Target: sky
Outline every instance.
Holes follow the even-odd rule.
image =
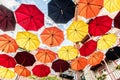
[[[66,34],[66,31],[65,31],[69,26],[71,24],[72,20],[70,21],[66,24],[57,24],[48,17],[48,9],[47,5],[50,0],[0,0],[0,4],[4,5],[5,6],[14,12],[22,3],[29,4],[33,4],[35,5],[44,13],[45,17],[45,25],[40,29],[36,32],[32,32],[35,34],[39,37],[40,37],[40,33],[47,27],[56,26],[64,32],[64,35],[67,35]],[[67,37],[65,36],[65,38],[63,42],[62,42],[60,46],[56,47],[53,47],[51,48],[41,43],[39,47],[46,48],[51,50],[55,52],[57,52],[61,47],[62,46],[72,45],[73,47],[73,43],[66,38]],[[15,39],[17,32],[22,31],[26,31],[18,24],[16,24],[16,28],[15,31],[12,31],[4,32],[0,30],[0,34],[5,34],[3,33],[8,34],[9,34],[9,36],[13,37]],[[118,12],[110,13],[108,12],[104,9],[102,9],[100,13],[99,12],[98,16],[103,15],[107,15],[113,19],[114,19],[114,18]],[[118,30],[115,29],[111,30],[111,33],[117,33],[117,31]],[[84,18],[80,18],[86,22],[88,21],[88,20]],[[120,34],[117,35],[120,36]]]

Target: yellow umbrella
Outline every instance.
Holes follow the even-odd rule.
[[[103,36],[99,39],[101,40],[98,40],[97,44],[97,48],[101,50],[105,50],[113,46],[115,43],[117,39],[117,36],[114,34],[108,34]]]
[[[4,78],[9,79],[14,78],[15,74],[15,73],[7,68],[0,68],[0,78]]]
[[[84,22],[82,20],[80,21],[75,21],[68,27],[66,31],[67,31],[67,37],[70,41],[75,42],[81,41],[88,33],[88,25]]]
[[[16,41],[19,46],[20,47],[24,49],[29,51],[30,50],[34,50],[38,48],[40,43],[39,39],[38,39],[37,35],[34,34],[26,31],[22,31],[24,32],[18,32],[16,37]]]
[[[114,12],[120,10],[120,0],[104,0],[104,5],[105,9],[106,9],[110,12]]]
[[[58,52],[58,56],[60,59],[67,60],[71,60],[77,57],[78,55],[78,51],[75,47],[71,46],[64,46],[60,48]]]

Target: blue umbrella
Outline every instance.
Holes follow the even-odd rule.
[[[71,0],[51,0],[48,4],[48,15],[54,22],[59,23],[66,23],[74,17],[75,7],[75,5],[73,1]]]

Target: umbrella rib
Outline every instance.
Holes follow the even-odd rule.
[[[84,8],[88,6],[86,5],[83,7],[82,8],[80,12],[79,10],[79,14],[81,14],[81,13],[84,9]]]
[[[93,9],[92,9],[90,5],[89,7],[94,15],[95,15],[95,13]]]

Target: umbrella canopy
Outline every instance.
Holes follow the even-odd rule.
[[[15,65],[14,72],[16,72],[18,75],[27,77],[31,75],[31,72],[26,68],[20,65],[17,65],[16,67]]]
[[[72,22],[72,24],[68,27],[66,31],[67,33],[67,37],[70,41],[74,42],[78,42],[82,40],[88,33],[88,26],[85,22],[81,20],[82,21],[76,21]]]
[[[119,13],[115,16],[114,21],[114,25],[115,27],[120,29],[120,10]]]
[[[15,40],[11,37],[6,34],[2,34],[4,35],[0,35],[0,50],[7,53],[16,52],[16,51],[18,48],[18,46]]]
[[[15,73],[11,70],[10,70],[7,68],[0,68],[0,78],[7,79],[11,79],[15,77]]]
[[[107,16],[101,16],[97,17],[89,23],[89,34],[95,36],[99,36],[103,35],[107,32],[108,32],[109,29],[110,31],[112,24],[112,19],[106,15]]]
[[[63,41],[64,40],[64,36],[63,31],[58,28],[55,26],[53,27],[45,28],[43,32],[42,32],[40,36],[43,44],[45,44],[51,47],[55,46],[59,46]]]
[[[60,59],[67,60],[71,60],[77,57],[79,53],[78,52],[78,51],[75,47],[71,46],[62,46],[58,51],[58,56]]]
[[[16,41],[19,46],[20,47],[26,50],[28,50],[28,51],[37,49],[39,46],[40,42],[37,36],[37,35],[34,34],[26,31],[22,31],[24,32],[18,32],[16,37]]]
[[[81,55],[83,56],[87,56],[91,54],[96,50],[97,46],[97,42],[93,40],[88,40],[90,41],[85,42],[79,50]]]
[[[70,68],[70,64],[66,61],[59,59],[55,61],[52,63],[52,69],[56,72],[63,72],[69,69],[67,68]]]
[[[21,4],[19,8],[15,11],[16,19],[17,19],[17,23],[21,25],[25,30],[29,30],[36,31],[40,29],[44,24],[44,15],[35,5],[27,4]]]
[[[115,34],[108,34],[103,36],[98,40],[97,44],[97,48],[100,50],[105,50],[111,47],[116,43],[117,37]]]
[[[39,64],[41,65],[36,65],[32,70],[33,74],[39,77],[43,77],[48,76],[48,75],[50,72],[50,68],[47,66],[43,64]]]
[[[16,62],[14,58],[5,54],[0,54],[0,65],[5,67],[8,68],[14,68],[16,64]]]
[[[104,53],[100,52],[101,51],[97,51],[93,53],[89,56],[88,60],[88,64],[92,65],[93,66],[97,66],[95,65],[100,64],[104,57]]]
[[[42,49],[40,48],[35,56],[36,56],[36,59],[41,62],[46,63],[52,62],[56,57],[56,53],[53,52],[53,51],[46,49]]]
[[[119,6],[120,2],[119,0],[104,0],[104,8],[108,10],[110,13],[120,10],[120,4]]]
[[[35,62],[36,61],[34,57],[31,53],[24,51],[23,52],[19,52],[14,56],[16,57],[14,57],[18,64],[20,64],[24,66],[32,66]]]
[[[87,59],[83,57],[78,57],[80,58],[77,58],[71,62],[71,69],[76,70],[83,70],[86,66],[88,64]]]
[[[115,47],[109,49],[106,53],[107,54],[105,54],[107,59],[110,60],[115,60],[119,58],[120,58],[120,47],[119,46],[115,46]]]
[[[4,31],[10,31],[15,29],[16,22],[15,19],[13,12],[4,6],[2,5],[0,5],[0,29]]]
[[[72,0],[51,0],[48,4],[48,15],[54,22],[59,23],[66,23],[71,19],[74,17],[75,7],[75,5]]]
[[[78,13],[79,15],[84,17],[87,18],[91,18],[97,16],[99,12],[103,6],[103,0],[80,0],[78,3]]]

